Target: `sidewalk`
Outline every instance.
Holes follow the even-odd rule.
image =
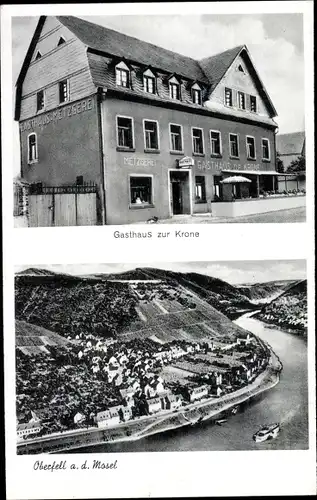
[[[158,224],[203,224],[226,223],[285,223],[306,222],[306,208],[304,207],[290,209],[251,215],[232,218],[224,217],[214,217],[210,214],[193,215],[174,217],[158,221]]]

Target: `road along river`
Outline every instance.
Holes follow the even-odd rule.
[[[220,426],[215,424],[215,419],[200,423],[195,426],[187,426],[161,433],[152,435],[139,440],[89,446],[72,451],[83,453],[89,452],[98,453],[110,452],[189,451],[286,449],[308,449],[308,386],[307,363],[307,344],[306,340],[282,330],[273,328],[253,318],[247,313],[234,322],[245,329],[250,331],[269,344],[280,359],[283,365],[283,369],[280,376],[280,381],[276,386],[253,399],[240,405],[238,413],[229,416],[227,421]],[[281,429],[277,439],[255,444],[252,438],[254,432],[258,430],[261,425],[280,421]]]

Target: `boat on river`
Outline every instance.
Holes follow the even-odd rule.
[[[280,430],[280,424],[278,423],[275,423],[267,425],[261,427],[253,436],[253,440],[256,442],[262,442],[267,440],[268,439],[275,439],[277,436]]]
[[[218,419],[220,420],[216,420],[216,424],[221,425],[226,422],[227,422],[227,419]]]

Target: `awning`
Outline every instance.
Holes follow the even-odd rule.
[[[239,170],[227,169],[223,169],[222,172],[225,173],[243,174],[258,175],[281,175],[280,173],[274,170],[270,171],[250,170]]]
[[[253,182],[249,179],[245,177],[241,176],[230,176],[232,177],[228,177],[221,181],[220,182],[220,183],[225,184],[244,183],[249,183]]]

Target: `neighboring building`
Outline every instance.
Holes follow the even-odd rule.
[[[162,408],[161,403],[161,399],[158,397],[154,398],[150,398],[146,399],[146,401],[148,409],[149,414],[151,414],[159,412]]]
[[[27,423],[18,424],[17,427],[17,435],[18,439],[22,439],[27,436],[32,434],[37,434],[41,431],[42,427],[41,422],[39,421],[31,421]]]
[[[208,387],[204,385],[200,386],[199,386],[192,388],[189,389],[189,398],[190,402],[193,402],[207,396],[208,394]]]
[[[284,170],[286,172],[292,161],[297,160],[299,156],[305,156],[305,132],[294,132],[296,133],[282,134],[278,134],[276,137],[276,150],[279,156],[283,163]]]
[[[31,211],[38,210],[29,225],[120,224],[143,221],[153,216],[163,219],[182,214],[209,213],[212,209],[211,202],[221,199],[226,201],[243,197],[258,197],[261,189],[267,191],[275,188],[276,164],[275,134],[277,125],[274,119],[277,113],[256,69],[246,46],[240,46],[199,61],[74,17],[41,15],[17,81],[15,119],[19,122],[21,147],[21,177],[33,185],[33,195],[42,206],[38,209],[31,199]],[[249,181],[241,183],[240,175]],[[224,185],[221,180],[230,178]]]
[[[167,405],[167,409],[168,409],[172,410],[177,409],[181,406],[182,402],[182,399],[180,395],[170,394],[169,393],[166,397]]]
[[[96,421],[97,425],[101,428],[106,427],[117,425],[120,423],[120,417],[118,407],[114,407],[101,412],[98,412],[96,416]]]

